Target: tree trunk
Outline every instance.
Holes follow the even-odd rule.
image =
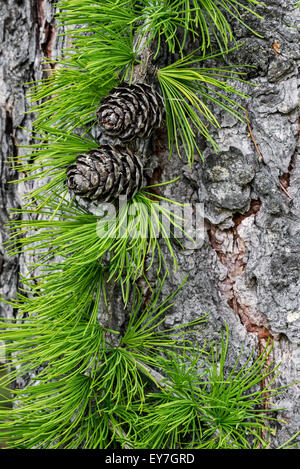
[[[33,144],[30,132],[34,118],[33,114],[23,114],[30,110],[30,105],[26,97],[29,87],[27,83],[44,78],[46,73],[43,58],[55,57],[63,44],[57,38],[53,19],[54,9],[47,0],[8,0],[0,5],[1,24],[0,28],[2,50],[0,75],[1,85],[1,113],[0,140],[1,144],[0,165],[1,175],[0,190],[0,294],[6,299],[14,298],[18,288],[19,278],[19,273],[25,273],[25,256],[11,258],[6,254],[4,245],[9,237],[8,228],[4,225],[13,217],[9,210],[22,207],[22,198],[24,194],[33,189],[35,182],[15,184],[11,183],[19,177],[8,159],[24,152],[19,146]],[[0,315],[9,317],[13,316],[12,308],[2,303],[0,307]]]
[[[181,174],[180,182],[164,187],[163,194],[183,203],[204,204],[204,242],[196,249],[177,250],[178,270],[173,272],[170,264],[171,276],[165,281],[164,292],[170,295],[187,274],[189,279],[176,298],[176,302],[166,320],[166,327],[183,323],[209,312],[209,319],[198,340],[219,340],[219,330],[227,323],[230,331],[229,368],[233,365],[242,347],[242,356],[245,361],[253,348],[260,354],[269,338],[274,344],[272,356],[275,363],[281,363],[276,385],[290,384],[300,379],[300,220],[299,216],[300,184],[299,145],[300,126],[299,113],[299,71],[300,55],[299,32],[299,9],[293,10],[294,0],[271,0],[256,9],[265,17],[262,21],[246,13],[244,20],[264,37],[258,37],[240,26],[233,25],[236,38],[245,45],[225,59],[231,64],[249,64],[257,67],[249,70],[247,79],[257,86],[240,83],[240,89],[252,95],[246,102],[248,122],[242,123],[218,110],[221,128],[213,134],[221,150],[217,155],[204,141],[204,163],[197,156],[192,169],[174,153],[170,162],[166,134],[156,139],[154,150],[157,167],[151,183],[170,180]],[[21,196],[32,188],[32,184],[10,184],[16,177],[15,171],[7,163],[8,158],[23,150],[17,146],[29,144],[31,139],[32,114],[24,114],[29,108],[25,83],[42,78],[46,74],[42,61],[44,57],[55,58],[63,46],[62,39],[57,37],[54,16],[54,8],[48,0],[8,0],[0,5],[2,54],[1,69],[1,90],[0,219],[0,294],[6,299],[14,298],[19,285],[19,273],[26,273],[25,256],[9,258],[3,246],[8,237],[8,230],[4,224],[10,219],[9,209],[22,206]],[[277,447],[300,429],[300,384],[292,386],[276,400],[275,406],[286,408],[279,415],[288,423],[277,430],[272,445]],[[3,302],[0,308],[1,316],[12,317],[15,312]]]

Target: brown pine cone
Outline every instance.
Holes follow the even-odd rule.
[[[139,158],[130,151],[119,146],[104,145],[96,149],[90,150],[87,154],[83,154],[78,156],[75,163],[69,166],[66,171],[68,184],[69,188],[74,194],[91,201],[109,202],[121,195],[126,195],[128,199],[132,198],[141,187],[143,182],[143,168]]]
[[[112,89],[109,95],[103,98],[100,104],[97,114],[99,126],[104,133],[111,137],[118,138],[122,141],[127,142],[137,138],[146,138],[150,136],[153,131],[161,126],[164,110],[164,105],[162,97],[149,85],[142,83],[132,85],[124,84]]]

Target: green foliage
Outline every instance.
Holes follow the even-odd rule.
[[[267,411],[259,410],[267,393],[274,395],[280,393],[282,389],[261,388],[257,385],[274,371],[267,361],[270,350],[266,349],[257,360],[251,358],[241,367],[238,358],[234,369],[225,377],[227,346],[223,340],[219,357],[215,345],[196,350],[186,336],[186,328],[197,330],[205,318],[172,330],[159,329],[174,296],[159,301],[163,282],[154,293],[148,305],[144,306],[139,291],[134,288],[130,321],[123,336],[119,337],[119,346],[113,347],[106,339],[107,330],[100,325],[95,314],[89,314],[89,305],[95,301],[94,310],[96,314],[99,298],[98,292],[99,284],[96,279],[83,303],[74,302],[74,295],[83,293],[86,282],[83,281],[81,290],[62,296],[60,287],[64,290],[63,269],[60,281],[56,277],[56,290],[53,274],[37,288],[28,303],[20,306],[20,314],[31,311],[30,316],[14,322],[2,319],[0,324],[1,336],[7,344],[8,367],[7,383],[26,378],[29,372],[34,375],[25,389],[13,389],[15,407],[9,410],[0,409],[0,439],[9,448],[84,448],[91,449],[113,447],[152,448],[191,448],[208,447],[223,448],[240,447],[249,448],[254,440],[264,444],[259,432],[269,430],[266,421],[272,420]],[[52,300],[47,304],[43,288],[48,296],[52,291]],[[54,309],[60,307],[60,321]],[[159,373],[154,372],[149,365],[159,368]],[[118,331],[109,331],[119,336]],[[153,393],[153,386],[159,388]]]
[[[239,73],[226,67],[203,68],[199,66],[203,60],[217,57],[219,52],[207,52],[212,47],[211,32],[216,39],[216,47],[223,51],[230,52],[229,46],[234,40],[230,26],[223,12],[244,24],[241,12],[247,11],[258,16],[251,8],[234,0],[203,1],[193,0],[190,6],[186,0],[145,0],[138,2],[119,0],[96,1],[92,3],[88,0],[66,0],[58,4],[60,8],[58,17],[62,25],[80,25],[80,29],[68,30],[67,34],[72,38],[72,47],[64,51],[64,58],[59,60],[48,78],[34,85],[29,95],[33,103],[38,103],[31,109],[38,114],[35,124],[35,131],[43,131],[50,126],[71,130],[80,127],[93,126],[96,121],[95,114],[100,101],[118,82],[126,79],[131,80],[134,68],[143,49],[153,40],[157,40],[157,56],[162,40],[167,44],[170,54],[174,54],[173,64],[158,71],[158,81],[165,99],[167,128],[171,154],[174,141],[179,154],[178,138],[182,140],[184,151],[191,165],[196,150],[201,154],[196,142],[196,132],[202,134],[212,145],[214,149],[218,149],[209,131],[209,127],[218,127],[218,121],[206,102],[211,101],[240,119],[244,118],[243,109],[231,96],[247,97],[226,82],[230,78],[238,81]],[[200,41],[201,47],[187,56],[183,55],[185,42],[188,34]],[[248,0],[249,7],[262,4],[254,0]],[[176,59],[178,50],[181,56],[180,60]],[[180,41],[180,30],[185,32]]]
[[[127,427],[134,424],[137,412],[133,403],[138,401],[141,409],[145,398],[145,387],[151,376],[140,363],[136,361],[135,356],[146,357],[145,348],[155,355],[165,348],[184,345],[184,341],[180,334],[173,338],[170,331],[155,331],[172,298],[167,298],[159,304],[160,287],[153,295],[152,306],[143,310],[140,293],[134,298],[129,329],[120,340],[120,347],[113,347],[105,338],[106,329],[100,325],[97,316],[100,298],[99,292],[102,284],[101,268],[92,265],[94,275],[85,276],[81,268],[77,269],[76,290],[72,289],[65,272],[65,263],[42,279],[35,279],[30,297],[19,295],[20,304],[13,302],[14,306],[19,308],[19,315],[31,314],[13,322],[3,319],[0,323],[1,336],[7,344],[6,354],[10,359],[7,365],[8,372],[6,386],[17,379],[25,379],[30,371],[34,376],[26,389],[12,391],[16,404],[12,410],[0,410],[0,438],[8,447],[77,448],[81,445],[86,448],[102,448],[115,443],[118,426]],[[201,317],[194,324],[203,322]]]
[[[166,448],[223,449],[250,449],[254,446],[267,447],[266,443],[261,435],[265,432],[272,431],[267,422],[271,423],[274,418],[269,410],[263,410],[267,393],[269,396],[283,392],[283,388],[271,389],[272,379],[267,386],[261,389],[257,385],[274,373],[273,365],[266,363],[271,349],[267,347],[259,357],[253,361],[251,356],[242,367],[237,358],[235,367],[226,376],[225,371],[227,348],[222,336],[220,356],[215,345],[211,346],[210,353],[204,354],[202,349],[198,353],[178,355],[170,351],[165,358],[160,358],[165,373],[167,386],[159,392],[149,394],[150,405],[139,422],[138,439],[135,443],[135,447],[146,448]]]
[[[137,10],[139,13],[139,18],[142,22],[142,26],[138,27],[137,32],[140,36],[147,35],[148,37],[147,44],[157,38],[157,48],[155,56],[157,55],[160,50],[162,40],[165,40],[168,46],[169,52],[174,53],[176,52],[176,47],[178,47],[182,54],[184,44],[179,40],[177,32],[181,28],[186,28],[187,31],[192,29],[188,25],[182,13],[185,6],[185,1],[181,0],[174,1],[168,0],[144,0],[136,5]]]
[[[64,264],[71,274],[79,265],[88,267],[96,261],[108,272],[108,280],[121,281],[125,303],[127,302],[129,285],[143,275],[145,271],[150,270],[155,260],[158,276],[163,266],[168,272],[168,266],[160,244],[160,239],[164,241],[176,268],[177,263],[171,241],[172,233],[172,227],[183,233],[182,218],[157,201],[160,199],[174,205],[177,203],[158,196],[154,196],[145,188],[142,192],[138,192],[133,199],[123,204],[118,208],[107,213],[104,206],[104,214],[91,215],[73,202],[58,201],[53,195],[46,200],[39,194],[40,206],[14,211],[32,215],[39,213],[39,219],[34,218],[14,220],[8,224],[13,228],[8,245],[8,251],[12,256],[24,252],[35,253],[39,260],[31,267],[37,269],[55,256],[61,256],[64,260]],[[145,263],[147,258],[150,258],[147,268]],[[109,262],[106,261],[109,252]]]
[[[185,0],[186,10],[184,11],[187,25],[192,23],[200,32],[199,34],[202,46],[203,54],[211,46],[213,41],[216,41],[220,49],[227,51],[230,44],[234,39],[232,29],[228,18],[232,17],[238,22],[255,34],[259,36],[259,34],[249,27],[243,20],[243,14],[246,11],[262,19],[262,17],[252,8],[265,3],[255,0],[247,0],[243,3],[236,0],[191,0],[191,8],[189,5],[189,0]]]
[[[177,44],[182,51],[188,31],[193,32],[194,38],[198,37],[202,45],[203,54],[211,47],[213,39],[222,50],[227,50],[228,46],[234,39],[231,26],[228,18],[232,18],[256,34],[243,20],[243,13],[248,12],[258,17],[262,18],[253,8],[264,3],[256,0],[248,0],[244,3],[234,0],[194,0],[190,2],[186,0],[143,0],[139,1],[127,0],[97,0],[91,4],[90,0],[65,0],[58,4],[60,8],[59,18],[62,25],[82,25],[86,28],[100,28],[104,26],[111,28],[122,26],[126,27],[130,25],[135,27],[139,22],[144,21],[143,27],[137,26],[137,33],[150,35],[151,39],[157,37],[159,44],[163,36],[168,45],[170,52],[174,52]],[[181,28],[185,29],[184,40],[180,42],[177,32]]]
[[[236,103],[231,96],[236,95],[246,98],[245,94],[239,91],[223,79],[230,79],[233,71],[226,67],[212,68],[198,66],[205,58],[197,56],[194,52],[170,65],[159,70],[157,76],[161,87],[166,109],[166,124],[168,131],[170,151],[172,153],[174,142],[179,156],[181,153],[179,145],[181,141],[190,164],[193,164],[195,149],[201,156],[201,152],[197,144],[197,134],[201,134],[210,142],[214,149],[219,150],[210,134],[206,122],[215,127],[219,127],[219,123],[207,104],[208,100],[227,111],[239,120],[243,120],[243,116],[236,108],[240,107],[242,112],[244,108]],[[237,77],[244,72],[236,72],[235,80],[243,81]],[[206,60],[218,56],[216,55],[205,57]]]
[[[65,57],[56,62],[56,68],[52,70],[49,77],[35,84],[28,95],[32,102],[39,103],[30,110],[37,113],[37,118],[34,124],[34,129],[43,131],[51,126],[58,128],[71,130],[75,128],[95,125],[95,114],[101,99],[107,95],[111,88],[117,84],[117,78],[120,73],[123,79],[127,78],[128,73],[132,73],[132,68],[135,61],[135,54],[133,50],[133,39],[131,30],[125,32],[120,28],[112,30],[104,27],[100,30],[96,30],[86,36],[82,36],[82,31],[73,33],[72,40],[72,47],[64,51]]]
[[[90,136],[89,138],[55,128],[43,126],[43,130],[37,134],[33,132],[33,137],[37,143],[22,147],[26,152],[24,156],[19,155],[11,158],[14,168],[23,176],[14,182],[21,181],[26,182],[37,178],[41,180],[41,185],[26,194],[25,198],[28,202],[27,206],[32,206],[32,200],[36,204],[33,210],[37,211],[46,204],[61,197],[61,200],[54,209],[55,214],[68,191],[66,185],[66,167],[74,162],[79,154],[85,153],[98,146],[98,142]]]
[[[100,27],[105,26],[111,29],[122,27],[127,28],[129,24],[138,21],[138,16],[134,9],[135,2],[131,0],[96,0],[92,3],[88,0],[63,0],[58,2],[59,12],[57,16],[59,21],[59,25],[82,25],[90,27]]]
[[[100,100],[116,85],[125,80],[131,82],[142,52],[151,42],[155,42],[154,65],[162,43],[166,42],[172,61],[171,65],[157,70],[156,77],[164,98],[170,150],[175,146],[179,155],[181,142],[188,160],[192,164],[197,145],[197,133],[203,136],[217,149],[208,129],[219,125],[210,107],[210,102],[231,113],[236,119],[243,119],[243,108],[233,97],[247,97],[230,83],[242,82],[243,73],[225,66],[202,66],[204,59],[217,60],[231,49],[234,40],[229,17],[244,25],[243,12],[259,15],[251,8],[262,4],[255,0],[247,0],[243,3],[233,0],[94,0],[63,0],[58,3],[60,24],[67,26],[71,44],[60,59],[53,63],[47,78],[33,85],[29,94],[36,114],[32,135],[34,143],[25,149],[29,154],[12,159],[14,166],[22,175],[23,182],[39,179],[39,186],[26,195],[24,208],[13,211],[8,252],[12,255],[35,254],[27,277],[21,277],[22,287],[10,305],[18,311],[17,319],[0,321],[1,339],[5,342],[6,360],[1,369],[0,403],[4,397],[13,407],[0,407],[0,441],[7,448],[97,449],[108,448],[267,448],[268,440],[262,436],[269,431],[275,413],[265,410],[266,397],[283,392],[283,388],[272,388],[276,369],[269,361],[270,347],[257,358],[251,355],[243,365],[239,356],[233,369],[227,370],[228,337],[221,336],[221,349],[215,344],[196,345],[207,315],[180,327],[166,328],[164,322],[174,298],[184,283],[169,297],[164,296],[164,281],[169,272],[168,258],[177,267],[176,248],[183,248],[174,233],[184,234],[181,218],[174,208],[184,206],[154,193],[162,184],[145,187],[124,204],[98,207],[99,214],[91,214],[70,195],[66,185],[66,168],[78,157],[99,145],[92,133]],[[125,312],[124,330],[111,330],[106,323],[115,289],[120,289]],[[146,271],[156,268],[156,284],[146,298],[137,286],[137,280],[147,281]],[[202,45],[193,52],[183,56],[188,38]]]

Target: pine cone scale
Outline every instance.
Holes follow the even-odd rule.
[[[110,94],[101,101],[97,114],[99,126],[104,133],[110,136],[119,138],[121,141],[128,142],[136,138],[146,138],[150,136],[154,130],[161,126],[164,109],[162,97],[149,85],[143,84],[136,84],[134,85],[122,85],[111,90]]]

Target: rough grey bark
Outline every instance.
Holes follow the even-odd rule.
[[[11,209],[21,207],[23,195],[33,189],[35,182],[17,185],[12,183],[18,176],[13,167],[9,162],[10,158],[23,154],[23,150],[18,146],[32,144],[30,131],[34,117],[31,113],[25,114],[30,108],[26,95],[29,88],[28,83],[45,77],[47,66],[42,63],[45,57],[50,58],[56,56],[56,48],[61,49],[61,41],[56,38],[53,17],[54,9],[47,0],[9,0],[0,4],[0,101],[1,109],[0,132],[0,142],[1,148],[0,159],[0,294],[6,299],[14,298],[18,288],[19,272],[26,273],[24,256],[11,258],[7,255],[4,244],[9,239],[8,228],[4,224],[12,218]],[[0,302],[0,315],[11,317],[13,313],[12,307]]]
[[[251,97],[247,102],[249,124],[242,124],[223,112],[216,110],[222,128],[213,134],[222,151],[217,155],[202,141],[205,163],[197,157],[192,169],[174,153],[170,163],[165,133],[158,135],[154,141],[152,166],[156,166],[151,182],[159,182],[181,176],[180,182],[165,188],[162,193],[180,202],[204,204],[205,229],[203,242],[199,248],[182,250],[175,247],[179,265],[177,273],[172,272],[164,286],[165,294],[171,293],[188,273],[189,279],[176,298],[176,303],[166,319],[166,327],[188,321],[209,312],[209,322],[199,332],[199,340],[219,340],[219,328],[224,329],[225,321],[230,329],[229,370],[243,346],[242,359],[246,360],[252,348],[259,354],[269,338],[274,344],[272,356],[276,363],[282,362],[276,385],[290,384],[300,378],[300,304],[299,297],[300,275],[300,231],[299,214],[300,176],[299,153],[299,65],[300,57],[299,30],[288,25],[299,25],[299,10],[293,11],[293,0],[269,0],[266,6],[257,7],[265,18],[263,22],[245,13],[244,19],[264,37],[259,39],[240,26],[234,26],[236,37],[245,42],[244,46],[226,58],[227,63],[256,65],[247,76],[256,87],[240,83],[240,89],[250,93]],[[9,236],[4,224],[9,218],[9,208],[21,206],[21,195],[32,188],[27,185],[16,186],[9,183],[17,174],[5,163],[9,156],[18,155],[18,146],[30,142],[30,133],[18,127],[31,128],[33,115],[23,113],[30,107],[25,98],[25,82],[41,78],[45,72],[41,64],[43,57],[55,57],[62,47],[61,39],[57,38],[51,3],[46,0],[9,0],[0,6],[1,25],[0,34],[2,47],[0,86],[1,113],[0,132],[1,145],[0,162],[1,174],[0,189],[0,293],[6,298],[13,298],[18,288],[18,271],[26,272],[25,257],[9,259],[2,246]],[[300,428],[300,385],[295,385],[276,400],[275,405],[287,409],[279,414],[288,424],[278,428],[272,444],[276,448]],[[13,312],[10,307],[0,304],[0,315],[12,316]]]

